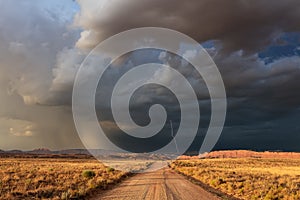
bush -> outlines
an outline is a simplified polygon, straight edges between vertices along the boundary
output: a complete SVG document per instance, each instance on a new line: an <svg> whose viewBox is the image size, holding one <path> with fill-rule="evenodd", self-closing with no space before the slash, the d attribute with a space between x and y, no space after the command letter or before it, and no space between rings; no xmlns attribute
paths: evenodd
<svg viewBox="0 0 300 200"><path fill-rule="evenodd" d="M107 167L107 172L114 172L116 170L113 168L109 167L108 169Z"/></svg>
<svg viewBox="0 0 300 200"><path fill-rule="evenodd" d="M86 178L90 178L88 179L95 177L96 175L96 173L94 171L90 170L86 170L82 172L82 176Z"/></svg>

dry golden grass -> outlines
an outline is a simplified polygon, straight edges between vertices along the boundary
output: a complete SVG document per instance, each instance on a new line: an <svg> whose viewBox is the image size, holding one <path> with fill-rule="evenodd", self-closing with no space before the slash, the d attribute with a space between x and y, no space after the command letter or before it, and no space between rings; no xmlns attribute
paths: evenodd
<svg viewBox="0 0 300 200"><path fill-rule="evenodd" d="M0 158L0 199L82 199L91 192L96 189L106 189L108 185L114 184L126 176L126 173L118 171L103 165L96 160L90 159L61 159L19 158Z"/></svg>
<svg viewBox="0 0 300 200"><path fill-rule="evenodd" d="M237 158L235 159L225 158L223 159L181 160L176 161L170 165L171 167L182 174L189 176L223 192L238 198L247 200L254 199L277 200L277 199L292 200L300 200L300 159L266 159L244 158Z"/></svg>

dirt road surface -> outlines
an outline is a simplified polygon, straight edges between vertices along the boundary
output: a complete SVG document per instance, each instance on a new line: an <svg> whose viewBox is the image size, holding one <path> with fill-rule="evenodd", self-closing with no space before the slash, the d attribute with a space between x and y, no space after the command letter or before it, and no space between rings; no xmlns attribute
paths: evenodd
<svg viewBox="0 0 300 200"><path fill-rule="evenodd" d="M144 173L138 174L126 180L113 189L106 191L100 195L93 198L93 200L158 200L217 200L221 198L219 198L201 188L201 187L194 184L189 181L182 176L167 168L165 168L154 172Z"/></svg>

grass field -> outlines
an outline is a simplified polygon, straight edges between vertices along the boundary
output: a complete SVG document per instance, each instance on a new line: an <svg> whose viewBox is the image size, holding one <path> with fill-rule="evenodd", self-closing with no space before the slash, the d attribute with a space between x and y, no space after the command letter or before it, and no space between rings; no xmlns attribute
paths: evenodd
<svg viewBox="0 0 300 200"><path fill-rule="evenodd" d="M92 192L97 189L105 189L110 185L114 184L124 178L127 174L123 172L117 171L112 168L107 167L95 160L91 159L62 159L21 158L0 158L0 199L81 199Z"/></svg>
<svg viewBox="0 0 300 200"><path fill-rule="evenodd" d="M82 199L94 193L97 189L97 193L120 181L129 174L105 166L98 161L93 159L49 158L0 158L0 199ZM277 159L255 158L217 158L215 159L207 159L177 160L170 165L176 171L199 181L225 193L241 199L249 200L252 199L264 199L269 200L273 199L300 200L300 159ZM139 169L145 167L137 162ZM123 163L116 163L115 164L120 165Z"/></svg>
<svg viewBox="0 0 300 200"><path fill-rule="evenodd" d="M247 200L254 199L275 200L279 199L290 200L300 200L300 159L266 159L244 158L238 158L234 159L230 158L225 158L223 159L179 160L174 162L171 167L177 171L185 175L193 178L199 181L223 192L238 198Z"/></svg>

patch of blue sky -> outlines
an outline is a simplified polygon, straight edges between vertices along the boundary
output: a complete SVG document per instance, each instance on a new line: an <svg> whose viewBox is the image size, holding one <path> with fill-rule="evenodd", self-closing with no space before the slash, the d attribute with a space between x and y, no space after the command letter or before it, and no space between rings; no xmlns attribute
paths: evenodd
<svg viewBox="0 0 300 200"><path fill-rule="evenodd" d="M300 32L294 32L292 33L284 33L277 41L270 45L265 49L258 54L261 59L267 64L271 63L279 59L287 57L300 56Z"/></svg>
<svg viewBox="0 0 300 200"><path fill-rule="evenodd" d="M202 43L201 42L202 47L204 47L206 49L213 48L215 45L214 40L210 40L206 41Z"/></svg>

